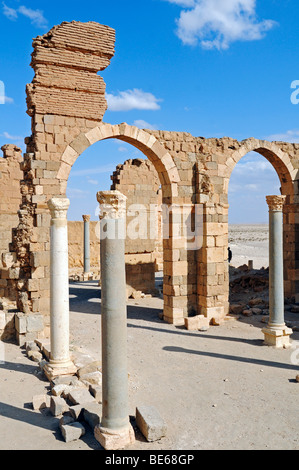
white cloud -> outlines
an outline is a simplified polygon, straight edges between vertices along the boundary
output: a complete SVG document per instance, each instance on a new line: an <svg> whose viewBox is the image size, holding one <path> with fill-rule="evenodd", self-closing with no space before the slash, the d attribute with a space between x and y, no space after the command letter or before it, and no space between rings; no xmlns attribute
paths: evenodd
<svg viewBox="0 0 299 470"><path fill-rule="evenodd" d="M152 94L144 91L140 89L133 89L119 92L115 95L111 93L107 93L106 97L108 104L108 111L127 111L135 109L142 110L159 110L161 105L157 104L162 100L157 98Z"/></svg>
<svg viewBox="0 0 299 470"><path fill-rule="evenodd" d="M115 165L110 165L112 164L104 166L103 166L96 168L92 168L72 171L71 174L73 176L87 176L97 174L108 173L115 170Z"/></svg>
<svg viewBox="0 0 299 470"><path fill-rule="evenodd" d="M143 120L135 120L133 124L135 126L141 129L146 129L157 130L157 126L149 123Z"/></svg>
<svg viewBox="0 0 299 470"><path fill-rule="evenodd" d="M76 198L80 199L82 198L86 198L89 193L88 191L80 190L82 189L72 188L67 188L67 196L73 198L71 199L76 199Z"/></svg>
<svg viewBox="0 0 299 470"><path fill-rule="evenodd" d="M98 185L98 181L93 179L88 179L88 183L94 185Z"/></svg>
<svg viewBox="0 0 299 470"><path fill-rule="evenodd" d="M45 17L44 16L42 11L38 9L34 10L23 5L16 9L8 7L4 2L2 2L3 8L3 13L8 19L13 20L17 20L19 15L19 14L24 16L30 19L32 24L38 27L42 28L47 26L47 21Z"/></svg>
<svg viewBox="0 0 299 470"><path fill-rule="evenodd" d="M259 20L256 13L256 0L193 0L195 1L166 0L171 3L175 3L186 9L181 12L179 19L177 19L177 34L184 44L189 45L195 45L200 44L203 49L228 49L231 43L238 41L248 41L259 40L264 37L266 32L273 28L277 23L272 20Z"/></svg>
<svg viewBox="0 0 299 470"><path fill-rule="evenodd" d="M170 3L176 4L182 7L185 7L190 8L195 6L196 4L196 0L165 0L168 1Z"/></svg>
<svg viewBox="0 0 299 470"><path fill-rule="evenodd" d="M29 18L30 19L32 24L38 27L43 27L47 25L47 21L43 15L43 12L40 10L35 10L28 8L24 6L20 6L18 10L19 13Z"/></svg>
<svg viewBox="0 0 299 470"><path fill-rule="evenodd" d="M16 20L18 16L18 15L16 10L7 6L4 2L2 2L3 8L3 13L7 18L11 20Z"/></svg>
<svg viewBox="0 0 299 470"><path fill-rule="evenodd" d="M267 140L274 141L280 141L294 143L299 143L299 130L289 130L284 133L278 134L274 134L267 137Z"/></svg>
<svg viewBox="0 0 299 470"><path fill-rule="evenodd" d="M4 102L10 104L14 103L14 102L13 98L6 96L4 98Z"/></svg>
<svg viewBox="0 0 299 470"><path fill-rule="evenodd" d="M3 132L2 136L9 140L20 141L20 140L24 140L24 137L20 136L18 136L12 135L7 132Z"/></svg>

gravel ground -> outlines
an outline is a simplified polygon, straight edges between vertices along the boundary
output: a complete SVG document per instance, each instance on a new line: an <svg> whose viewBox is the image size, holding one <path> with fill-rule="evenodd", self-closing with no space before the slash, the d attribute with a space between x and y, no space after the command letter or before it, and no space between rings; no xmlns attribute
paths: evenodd
<svg viewBox="0 0 299 470"><path fill-rule="evenodd" d="M130 415L134 417L136 406L144 404L155 406L168 425L167 436L156 443L147 443L138 432L136 443L129 449L136 450L243 450L270 449L299 450L298 405L299 384L295 380L299 367L291 362L291 354L299 363L299 355L294 355L295 349L279 350L263 345L263 339L261 318L257 316L226 322L222 326L210 328L207 332L191 331L165 323L159 319L163 301L159 298L146 298L138 300L131 299L128 303L128 354ZM0 449L60 450L101 449L90 430L78 441L66 444L62 439L58 428L58 419L51 416L49 410L33 411L31 407L32 396L49 390L49 383L45 381L36 364L30 361L16 344L5 344L5 362L0 365ZM100 359L100 293L96 282L70 284L71 316L71 349L84 351L96 359ZM299 332L293 332L292 340L299 341ZM299 319L299 315L288 312L289 316Z"/></svg>

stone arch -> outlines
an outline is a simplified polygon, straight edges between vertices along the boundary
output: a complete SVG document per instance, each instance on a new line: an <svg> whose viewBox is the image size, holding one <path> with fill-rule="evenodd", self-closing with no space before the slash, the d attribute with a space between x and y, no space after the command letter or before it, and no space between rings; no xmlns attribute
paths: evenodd
<svg viewBox="0 0 299 470"><path fill-rule="evenodd" d="M254 151L266 158L272 165L276 171L281 183L281 189L283 194L289 196L289 203L293 202L294 190L293 182L294 182L296 175L296 171L293 166L288 154L282 151L280 147L276 143L250 138L243 141L239 149L232 153L230 157L229 156L226 163L225 186L225 191L228 192L228 185L231 174L237 163L249 152Z"/></svg>
<svg viewBox="0 0 299 470"><path fill-rule="evenodd" d="M162 203L168 205L175 204L178 196L178 184L180 181L179 173L171 155L159 141L151 134L134 126L130 126L125 123L119 125L115 125L100 123L95 127L84 133L79 134L65 149L60 159L59 168L57 172L57 180L60 187L60 194L65 195L68 179L72 166L80 155L90 146L99 141L112 138L116 138L131 144L142 152L151 162L155 168L158 174L162 189ZM183 324L183 310L172 306L170 298L174 296L174 275L165 275L163 284L164 298L164 320L170 323ZM169 237L163 241L163 261L164 267L172 262L174 258L172 222L172 216L170 215Z"/></svg>
<svg viewBox="0 0 299 470"><path fill-rule="evenodd" d="M249 152L254 151L265 157L274 168L279 178L281 185L281 194L286 195L286 203L283 210L284 216L284 267L285 297L294 297L296 289L294 274L296 270L296 255L295 234L296 230L294 217L295 203L295 183L297 170L295 169L289 156L286 152L283 152L278 143L251 138L241 142L240 148L234 152L227 160L227 173L225 177L224 189L227 195L228 189L228 185L231 174L237 163Z"/></svg>
<svg viewBox="0 0 299 470"><path fill-rule="evenodd" d="M72 167L78 157L90 146L99 141L114 138L130 143L144 153L144 154L153 164L158 173L162 187L163 201L172 202L177 195L177 185L180 180L178 171L169 152L162 146L154 136L134 126L127 125L126 123L118 125L114 125L102 123L85 133L82 133L73 140L66 148L61 158L60 166L57 175L61 185L61 189L66 188L66 184Z"/></svg>

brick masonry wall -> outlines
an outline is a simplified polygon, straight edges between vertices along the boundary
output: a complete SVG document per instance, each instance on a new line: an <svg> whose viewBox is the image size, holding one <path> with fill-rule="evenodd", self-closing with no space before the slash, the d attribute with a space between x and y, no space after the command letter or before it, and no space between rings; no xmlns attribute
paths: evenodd
<svg viewBox="0 0 299 470"><path fill-rule="evenodd" d="M190 206L200 204L202 208L203 243L200 249L188 251L186 237L176 238L175 233L183 225L176 212L171 215L170 236L163 240L164 274L164 320L181 325L186 316L195 313L203 314L210 318L223 318L228 311L228 270L227 259L228 213L227 195L230 175L237 162L248 152L257 151L272 163L280 178L282 193L287 195L284 218L285 296L295 296L299 291L299 187L299 144L273 143L252 138L241 142L225 137L221 139L207 139L182 132L143 130L126 124L112 125L103 123L102 118L106 107L103 82L96 74L108 65L114 51L114 32L110 28L92 23L71 22L54 27L49 34L35 39L32 63L36 76L27 89L28 114L32 117L32 135L26 139L27 149L22 165L23 177L21 184L22 199L19 214L19 224L13 235L11 250L17 259L7 277L16 283L18 309L28 315L43 315L46 325L49 321L49 228L50 220L47 202L54 195L65 196L68 177L73 164L81 153L93 143L110 138L116 138L131 144L143 152L155 167L161 186L162 200L165 205ZM71 86L67 89L65 76Z"/></svg>

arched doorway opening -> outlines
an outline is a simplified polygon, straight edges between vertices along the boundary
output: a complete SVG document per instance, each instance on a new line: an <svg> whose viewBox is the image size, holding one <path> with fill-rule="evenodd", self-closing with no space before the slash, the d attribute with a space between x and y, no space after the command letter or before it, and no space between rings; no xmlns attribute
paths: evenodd
<svg viewBox="0 0 299 470"><path fill-rule="evenodd" d="M259 192L258 200L252 197L250 201L238 197L238 203L245 216L255 217L258 222L265 218L265 226L254 227L255 233L251 231L251 241L246 243L253 256L240 254L236 243L234 247L235 260L230 264L240 268L236 271L230 266L230 313L241 313L245 311L245 315L252 315L252 308L256 308L256 314L266 314L268 305L267 299L268 277L267 267L269 263L268 256L268 208L265 202L265 195L281 194L286 196L286 203L283 210L284 254L284 282L285 298L294 298L295 287L292 281L292 272L295 268L295 249L292 235L295 230L293 217L294 189L294 170L289 158L276 144L268 142L249 139L232 157L231 170L228 176L228 182L232 177L232 187L234 191L234 176L231 171L236 170L239 177L239 184L243 191L246 187L236 166L239 161L244 157L243 169L259 171L258 179L259 185L251 181L247 182L249 190ZM231 226L229 241L229 245L237 238L243 238L243 250L244 248L244 239L248 238L248 227L242 230L237 229L235 235ZM254 159L253 151L268 160ZM246 211L247 203L251 204L252 214ZM271 185L265 175L265 169L271 177ZM251 268L264 268L259 272ZM229 193L229 200L231 203L232 193ZM261 253L259 260L258 253L259 248Z"/></svg>
<svg viewBox="0 0 299 470"><path fill-rule="evenodd" d="M114 138L128 143L140 150L150 161L153 165L158 175L162 190L162 203L168 206L175 202L177 194L177 184L179 181L179 175L171 156L163 146L158 142L154 136L135 127L124 124L113 126L109 124L102 124L94 128L84 134L80 134L76 139L67 146L61 158L60 167L57 174L61 193L66 193L68 179L73 165L79 156L89 147L99 141ZM171 226L172 222L170 217L169 237L163 241L163 264L164 280L163 284L164 300L163 316L164 320L173 323L174 321L173 309L169 301L172 284L172 258L173 254L172 243L172 230Z"/></svg>

